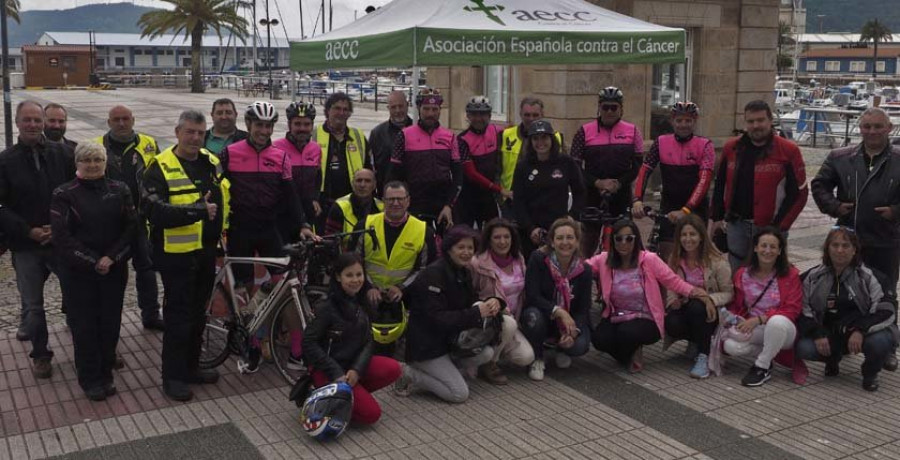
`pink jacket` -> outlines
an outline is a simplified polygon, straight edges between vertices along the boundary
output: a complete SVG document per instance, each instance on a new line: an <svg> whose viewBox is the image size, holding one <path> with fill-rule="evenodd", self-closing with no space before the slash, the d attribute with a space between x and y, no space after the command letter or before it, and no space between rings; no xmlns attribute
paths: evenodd
<svg viewBox="0 0 900 460"><path fill-rule="evenodd" d="M651 314L660 331L660 335L664 336L664 329L665 307L659 287L660 285L685 297L689 295L693 287L672 271L656 254L646 251L641 251L638 257L638 267L641 271L646 299ZM598 288L607 306L601 317L606 318L610 315L611 307L610 297L612 281L612 271L606 264L608 252L604 252L591 258L586 262L591 266L598 284Z"/></svg>
<svg viewBox="0 0 900 460"><path fill-rule="evenodd" d="M469 269L472 274L473 285L480 298L484 299L492 297L498 297L508 304L509 300L506 296L500 284L499 275L497 274L500 269L492 259L488 251L474 257L469 265ZM525 290L523 289L519 296L518 303L519 311L513 312L517 320L519 315L524 306L525 302ZM521 255L512 263L520 265L524 274L525 270L525 263L524 259Z"/></svg>

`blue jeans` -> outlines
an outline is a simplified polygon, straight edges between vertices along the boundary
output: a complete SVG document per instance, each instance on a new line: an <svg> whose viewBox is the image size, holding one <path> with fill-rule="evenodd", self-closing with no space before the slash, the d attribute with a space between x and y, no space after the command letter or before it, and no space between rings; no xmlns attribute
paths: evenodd
<svg viewBox="0 0 900 460"><path fill-rule="evenodd" d="M559 329L549 315L534 307L526 307L521 314L519 325L521 331L531 345L536 359L543 359L544 343L547 339L559 337ZM591 341L591 334L589 320L586 315L573 317L580 332L573 346L567 349L558 348L567 355L573 357L584 355L589 350Z"/></svg>
<svg viewBox="0 0 900 460"><path fill-rule="evenodd" d="M881 370L888 355L893 352L894 346L893 336L889 330L885 329L864 336L862 350L865 358L861 368L863 377L873 377ZM843 355L847 353L847 342L849 335L844 336L829 336L829 343L831 350L831 356L826 357L819 354L813 338L804 338L798 341L795 347L795 353L799 359L826 362L839 362Z"/></svg>
<svg viewBox="0 0 900 460"><path fill-rule="evenodd" d="M29 336L32 344L31 359L52 358L53 354L48 347L48 334L43 293L44 285L50 274L55 272L55 264L51 247L45 246L35 250L19 251L12 251L12 261L16 276L17 287L20 296L22 312L21 320L25 330Z"/></svg>

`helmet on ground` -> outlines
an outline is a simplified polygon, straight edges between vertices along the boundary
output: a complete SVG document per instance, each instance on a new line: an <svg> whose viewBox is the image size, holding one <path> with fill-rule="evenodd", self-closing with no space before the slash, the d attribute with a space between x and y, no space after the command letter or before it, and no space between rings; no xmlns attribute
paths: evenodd
<svg viewBox="0 0 900 460"><path fill-rule="evenodd" d="M688 115L695 118L699 117L699 107L695 103L688 101L680 101L675 103L672 107L671 112L673 117L679 115Z"/></svg>
<svg viewBox="0 0 900 460"><path fill-rule="evenodd" d="M264 101L255 101L247 107L245 114L245 119L253 121L266 121L274 123L278 121L278 115L274 107L271 103Z"/></svg>
<svg viewBox="0 0 900 460"><path fill-rule="evenodd" d="M376 342L382 344L390 344L394 342L402 336L407 326L408 318L408 314L407 310L402 302L390 303L386 302L379 305L374 318L371 323L373 337Z"/></svg>
<svg viewBox="0 0 900 460"><path fill-rule="evenodd" d="M301 101L299 102L291 102L286 109L286 117L288 121L296 117L306 117L313 121L316 115L316 110L314 104Z"/></svg>
<svg viewBox="0 0 900 460"><path fill-rule="evenodd" d="M344 432L349 425L351 419L353 403L353 388L345 382L338 382L326 385L314 390L306 400L302 408L300 418L303 428L310 436L320 441L325 441L337 438Z"/></svg>
<svg viewBox="0 0 900 460"><path fill-rule="evenodd" d="M415 102L416 106L420 107L425 104L429 104L441 106L443 101L443 99L439 91L435 89L429 88L424 88L416 95Z"/></svg>
<svg viewBox="0 0 900 460"><path fill-rule="evenodd" d="M607 87L600 91L598 98L599 102L615 102L621 104L623 104L624 96L621 90L616 87L611 86Z"/></svg>
<svg viewBox="0 0 900 460"><path fill-rule="evenodd" d="M465 110L468 113L488 113L492 112L492 107L490 102L488 98L484 96L479 95L471 97L466 105Z"/></svg>
<svg viewBox="0 0 900 460"><path fill-rule="evenodd" d="M543 119L532 122L529 128L527 134L528 138L537 134L542 134L553 135L554 133L553 127L549 121Z"/></svg>

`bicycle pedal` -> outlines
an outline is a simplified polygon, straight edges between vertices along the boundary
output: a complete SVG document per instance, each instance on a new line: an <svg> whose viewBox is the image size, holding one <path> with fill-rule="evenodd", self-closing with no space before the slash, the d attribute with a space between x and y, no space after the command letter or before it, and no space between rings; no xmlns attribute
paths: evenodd
<svg viewBox="0 0 900 460"><path fill-rule="evenodd" d="M258 362L255 367L251 367L251 364L241 359L237 360L237 369L240 374L251 374L257 372L259 369Z"/></svg>

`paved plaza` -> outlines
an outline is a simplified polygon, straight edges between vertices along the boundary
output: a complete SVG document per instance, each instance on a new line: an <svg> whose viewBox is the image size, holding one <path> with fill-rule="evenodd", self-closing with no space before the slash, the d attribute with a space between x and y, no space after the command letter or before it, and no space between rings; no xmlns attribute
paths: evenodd
<svg viewBox="0 0 900 460"><path fill-rule="evenodd" d="M54 361L53 379L37 383L31 374L27 346L14 338L20 306L9 255L0 258L0 460L54 457L96 459L104 458L279 459L419 458L664 459L690 458L741 459L898 459L900 450L900 373L881 373L881 389L874 394L861 390L860 357L844 359L839 377L824 378L822 364L810 364L810 377L804 386L792 384L788 370L778 367L772 380L760 388L744 388L739 383L751 361L730 358L722 377L700 380L690 379L682 342L663 352L660 345L645 348L645 370L635 376L621 370L608 356L592 350L565 372L554 368L549 358L546 380L532 383L523 371L509 370L510 385L492 386L480 381L471 381L471 399L463 405L451 405L420 394L400 399L387 390L375 394L383 407L383 417L375 426L350 429L337 443L319 444L304 434L298 421L299 409L287 400L286 384L269 364L251 376L237 374L233 358L221 366L222 378L218 384L194 387L197 398L187 404L167 400L160 390L160 334L141 329L133 285L128 288L119 350L128 364L115 375L119 393L103 402L88 402L75 381L70 335L59 312L60 295L57 280L52 278L45 289ZM119 103L133 109L137 130L155 136L163 149L174 142L174 124L181 109L196 108L207 113L215 97L234 97L239 107L250 101L234 93L214 92L201 95L162 90L72 91L15 91L12 104L25 98L64 104L69 110L69 137L79 141L105 133L108 108ZM790 258L802 270L818 263L821 245L832 219L820 215L811 199L790 233ZM370 107L357 107L349 123L367 131L387 116L386 107L377 113ZM827 151L806 149L807 176L815 174ZM276 137L284 134L283 120L276 130ZM275 103L282 114L286 101Z"/></svg>

